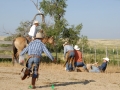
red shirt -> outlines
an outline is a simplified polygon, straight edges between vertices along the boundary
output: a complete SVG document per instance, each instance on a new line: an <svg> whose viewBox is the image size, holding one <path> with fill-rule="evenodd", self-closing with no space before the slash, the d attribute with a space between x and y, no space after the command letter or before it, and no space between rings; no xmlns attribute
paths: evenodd
<svg viewBox="0 0 120 90"><path fill-rule="evenodd" d="M75 50L75 62L82 62L82 54L79 50Z"/></svg>

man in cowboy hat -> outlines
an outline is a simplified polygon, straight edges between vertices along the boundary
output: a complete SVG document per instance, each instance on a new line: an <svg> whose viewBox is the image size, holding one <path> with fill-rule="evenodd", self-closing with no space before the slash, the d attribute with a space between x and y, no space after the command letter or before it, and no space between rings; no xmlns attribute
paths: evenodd
<svg viewBox="0 0 120 90"><path fill-rule="evenodd" d="M66 41L63 45L64 49L64 57L66 60L66 64L65 62L66 68L65 67L66 71L70 71L74 70L74 68L72 64L75 64L71 62L70 64L69 61L70 59L72 62L74 59L75 55L73 46L72 46L67 42ZM69 60L68 60L68 59L69 59Z"/></svg>
<svg viewBox="0 0 120 90"><path fill-rule="evenodd" d="M76 72L78 67L83 67L84 70L88 72L87 68L82 59L82 52L81 52L79 47L77 46L79 45L75 45L74 47L75 53L75 70Z"/></svg>
<svg viewBox="0 0 120 90"><path fill-rule="evenodd" d="M26 76L25 73L21 79L23 80L27 77L27 73L29 75L31 70L34 70L33 71L31 85L29 88L35 88L35 85L36 79L38 76L38 71L40 60L41 55L42 57L42 52L44 52L52 61L56 61L55 60L51 54L46 47L44 43L41 42L43 41L41 41L43 37L43 34L40 32L39 31L36 35L35 40L30 42L28 46L25 48L23 50L20 54L21 56L25 54L26 53L28 53L29 59L27 63L27 72ZM34 65L33 69L32 69L32 65Z"/></svg>
<svg viewBox="0 0 120 90"><path fill-rule="evenodd" d="M105 72L105 71L107 67L107 63L109 62L109 58L108 57L104 58L103 57L103 62L100 67L99 65L98 67L93 65L91 66L91 70L88 71L90 72L99 72L97 73L101 72Z"/></svg>
<svg viewBox="0 0 120 90"><path fill-rule="evenodd" d="M28 34L31 41L31 39L34 40L37 32L36 28L39 24L39 23L36 19L33 23L32 28L31 26L30 30Z"/></svg>

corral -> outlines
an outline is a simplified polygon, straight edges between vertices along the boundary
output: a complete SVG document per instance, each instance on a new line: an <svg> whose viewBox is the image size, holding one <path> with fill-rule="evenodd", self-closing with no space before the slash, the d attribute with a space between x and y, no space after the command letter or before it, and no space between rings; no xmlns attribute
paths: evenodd
<svg viewBox="0 0 120 90"><path fill-rule="evenodd" d="M41 63L39 71L39 75L40 73L37 83L36 81L36 86L37 86L36 90L72 90L108 90L119 90L120 88L120 67L116 66L118 65L114 66L108 65L108 67L105 73L97 73L79 72L66 72L62 64L56 64L48 63L50 64L42 63ZM28 85L29 87L31 80L31 76L30 78L23 81L20 78L20 73L21 69L25 66L21 66L17 64L14 65L16 66L12 66L12 64L8 62L1 62L0 65L0 80L1 90L28 90ZM4 48L4 50L8 50L10 49L11 51L11 48ZM12 54L6 53L10 55ZM1 57L3 57L2 54Z"/></svg>

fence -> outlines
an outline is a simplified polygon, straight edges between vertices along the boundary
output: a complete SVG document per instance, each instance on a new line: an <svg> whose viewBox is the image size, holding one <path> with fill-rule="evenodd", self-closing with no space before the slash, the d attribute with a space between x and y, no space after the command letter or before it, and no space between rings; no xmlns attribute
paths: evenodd
<svg viewBox="0 0 120 90"><path fill-rule="evenodd" d="M106 57L108 57L110 60L109 64L116 66L114 65L119 66L120 66L120 57L119 53L120 49L119 51L120 48L116 47L110 48L106 46L103 46L102 50L101 48L97 48L97 47L96 45L93 49L92 47L92 51L91 48L88 52L84 52L84 48L82 46L83 60L87 63L101 62L99 63L103 62L103 58Z"/></svg>
<svg viewBox="0 0 120 90"><path fill-rule="evenodd" d="M102 48L97 47L97 46L89 48L91 47L88 48L90 49L85 50L83 46L81 49L81 50L83 57L83 61L86 63L92 63L97 62L102 63L103 62L103 58L106 57L108 57L110 60L109 65L118 66L120 66L120 57L119 53L120 51L120 47L117 46L113 47L112 48L104 45L103 47L102 45ZM61 60L59 59L63 60L64 58L64 57L63 53L58 53L57 56L57 60Z"/></svg>
<svg viewBox="0 0 120 90"><path fill-rule="evenodd" d="M110 48L106 46L102 46L105 48L100 49L99 47L98 49L96 45L94 48L90 48L89 50L85 52L84 47L81 48L81 49L83 56L83 61L87 63L102 62L102 58L107 57L111 58L110 59L110 60L109 64L116 65L120 66L120 57L119 53L120 51L120 47L116 46L117 47ZM10 58L11 60L12 56L12 41L0 41L0 58L4 58L2 59L8 58L8 59ZM57 60L63 60L64 58L64 57L63 53L57 53ZM56 56L56 53L54 53L54 56ZM100 50L102 51L99 51ZM103 53L100 53L101 52Z"/></svg>
<svg viewBox="0 0 120 90"><path fill-rule="evenodd" d="M0 58L12 58L12 41L0 41Z"/></svg>

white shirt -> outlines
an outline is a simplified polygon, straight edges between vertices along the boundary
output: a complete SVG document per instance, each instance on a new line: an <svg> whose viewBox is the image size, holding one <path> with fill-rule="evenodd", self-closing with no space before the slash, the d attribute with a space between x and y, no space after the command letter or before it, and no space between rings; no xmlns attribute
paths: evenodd
<svg viewBox="0 0 120 90"><path fill-rule="evenodd" d="M30 29L29 33L27 34L33 37L35 37L37 32L36 27L36 25L33 25Z"/></svg>

